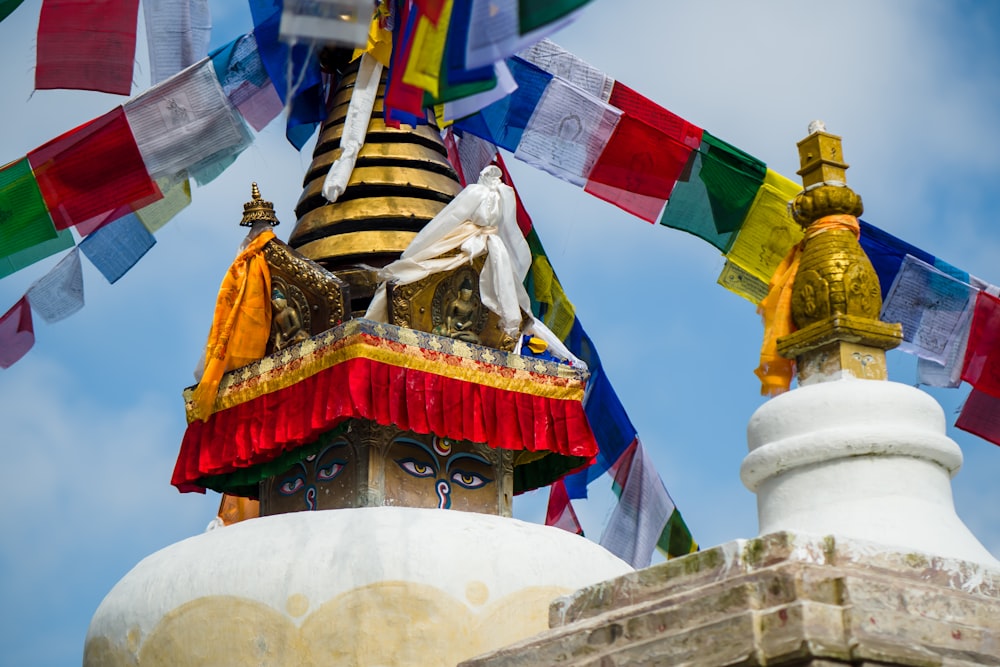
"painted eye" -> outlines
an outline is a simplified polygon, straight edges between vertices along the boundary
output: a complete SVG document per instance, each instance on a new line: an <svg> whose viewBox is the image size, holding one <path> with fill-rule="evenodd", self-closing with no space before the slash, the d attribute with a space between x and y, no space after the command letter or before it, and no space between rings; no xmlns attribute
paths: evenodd
<svg viewBox="0 0 1000 667"><path fill-rule="evenodd" d="M451 478L452 482L466 489L477 489L493 481L478 474L459 470L452 473Z"/></svg>
<svg viewBox="0 0 1000 667"><path fill-rule="evenodd" d="M334 461L327 465L316 470L316 479L322 482L331 481L339 475L345 467L345 462L339 461Z"/></svg>
<svg viewBox="0 0 1000 667"><path fill-rule="evenodd" d="M432 476L436 473L431 466L423 462L410 458L397 460L396 462L402 469L411 475L419 478L423 478Z"/></svg>
<svg viewBox="0 0 1000 667"><path fill-rule="evenodd" d="M279 492L283 495L293 495L305 486L305 482L302 476L297 476L286 480L279 486Z"/></svg>

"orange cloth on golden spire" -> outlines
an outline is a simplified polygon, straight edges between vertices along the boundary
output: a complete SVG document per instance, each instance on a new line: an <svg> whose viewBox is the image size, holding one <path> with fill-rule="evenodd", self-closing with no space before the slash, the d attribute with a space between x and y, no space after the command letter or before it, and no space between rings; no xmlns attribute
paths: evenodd
<svg viewBox="0 0 1000 667"><path fill-rule="evenodd" d="M224 493L221 500L217 516L222 522L226 526L249 519L260 517L260 505L258 500L236 496Z"/></svg>
<svg viewBox="0 0 1000 667"><path fill-rule="evenodd" d="M222 376L226 372L263 357L269 336L271 319L270 274L262 248L276 235L269 229L265 229L253 239L234 261L227 272L220 287L206 350L205 368L201 380L192 395L194 416L203 421L210 416Z"/></svg>
<svg viewBox="0 0 1000 667"><path fill-rule="evenodd" d="M792 248L776 269L770 281L768 294L758 306L758 312L763 317L764 335L760 356L760 365L754 372L762 381L761 394L767 396L775 396L788 391L796 368L794 359L787 359L777 352L777 340L795 331L796 327L792 319L791 301L794 281L798 271L802 250L809 240L824 232L835 230L851 231L856 237L860 238L860 228L857 218L851 215L837 214L822 217L810 224L803 240Z"/></svg>

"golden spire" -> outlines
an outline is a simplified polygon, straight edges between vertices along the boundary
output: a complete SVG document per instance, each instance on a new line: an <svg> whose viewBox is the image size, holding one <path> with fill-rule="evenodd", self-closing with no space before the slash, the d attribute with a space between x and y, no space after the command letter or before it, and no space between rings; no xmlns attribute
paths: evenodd
<svg viewBox="0 0 1000 667"><path fill-rule="evenodd" d="M244 203L244 213L240 225L250 227L259 222L267 222L273 227L280 224L275 214L274 210L273 203L262 199L257 183L253 181L252 186L252 196L251 201Z"/></svg>
<svg viewBox="0 0 1000 667"><path fill-rule="evenodd" d="M815 121L809 126L810 134L798 144L804 190L791 203L792 216L804 229L806 234L791 297L792 319L798 330L777 340L777 351L786 358L796 359L799 384L841 377L844 373L866 379L887 379L885 350L895 348L902 339L902 326L879 321L882 302L879 280L869 259L859 244L857 218L863 211L862 198L848 187L840 137L827 132L821 121Z"/></svg>
<svg viewBox="0 0 1000 667"><path fill-rule="evenodd" d="M376 271L398 257L423 226L450 202L461 189L436 125L387 127L382 117L386 74L384 70L366 137L345 192L332 204L322 194L324 179L331 165L341 154L340 141L357 75L358 61L348 66L332 99L331 111L321 130L311 164L304 179L304 190L296 208L297 221L288 244L350 284L352 310L364 313L377 285Z"/></svg>

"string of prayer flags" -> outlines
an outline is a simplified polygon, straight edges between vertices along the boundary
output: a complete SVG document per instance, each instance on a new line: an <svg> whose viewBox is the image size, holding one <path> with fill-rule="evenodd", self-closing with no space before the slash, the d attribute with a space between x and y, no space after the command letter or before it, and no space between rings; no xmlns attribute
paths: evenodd
<svg viewBox="0 0 1000 667"><path fill-rule="evenodd" d="M971 286L908 254L904 259L883 303L881 319L886 322L901 322L903 329L903 340L899 346L902 351L932 360L943 365L950 355L952 349L959 341L971 318L976 290Z"/></svg>
<svg viewBox="0 0 1000 667"><path fill-rule="evenodd" d="M113 284L129 271L156 242L154 238L135 214L129 214L106 225L81 241L79 247L95 267L102 273L109 283Z"/></svg>
<svg viewBox="0 0 1000 667"><path fill-rule="evenodd" d="M564 484L561 479L551 484L546 514L545 525L559 528L578 535L583 536L584 532L571 503Z"/></svg>
<svg viewBox="0 0 1000 667"><path fill-rule="evenodd" d="M443 126L456 120L476 113L487 107L500 101L514 93L518 85L505 62L501 61L496 64L493 69L494 74L491 80L491 87L481 92L459 97L451 101L446 101L440 105L439 123Z"/></svg>
<svg viewBox="0 0 1000 667"><path fill-rule="evenodd" d="M157 231L191 203L192 199L190 182L186 173L181 173L176 178L164 177L157 179L157 184L164 196L161 200L135 211L136 215L149 232L153 233Z"/></svg>
<svg viewBox="0 0 1000 667"><path fill-rule="evenodd" d="M224 92L232 104L249 124L258 132L262 131L267 124L281 113L283 105L273 84L266 71L260 56L254 35L249 33L219 48L210 55L215 73Z"/></svg>
<svg viewBox="0 0 1000 667"><path fill-rule="evenodd" d="M325 117L325 106L322 91L322 76L315 45L300 44L290 47L286 43L279 41L279 28L282 6L281 0L250 0L250 7L254 25L253 33L261 60L280 100L289 109L286 124L286 138L298 151L302 148Z"/></svg>
<svg viewBox="0 0 1000 667"><path fill-rule="evenodd" d="M152 83L156 84L199 61L207 55L212 25L208 0L144 0L143 7Z"/></svg>
<svg viewBox="0 0 1000 667"><path fill-rule="evenodd" d="M700 147L691 153L688 164L675 184L659 224L687 232L708 242L724 253L729 250L737 232L745 219L764 180L766 169L765 164L704 130Z"/></svg>
<svg viewBox="0 0 1000 667"><path fill-rule="evenodd" d="M456 121L455 128L475 135L497 146L512 152L516 151L528 123L553 77L536 66L517 58L512 58L507 63L518 87L513 94L481 110L478 114Z"/></svg>
<svg viewBox="0 0 1000 667"><path fill-rule="evenodd" d="M372 12L372 0L284 0L279 25L279 39L292 45L301 42L320 45L331 44L347 47L357 48L366 46Z"/></svg>
<svg viewBox="0 0 1000 667"><path fill-rule="evenodd" d="M162 196L148 173L125 111L119 107L52 140L28 153L27 157L56 228L61 230L126 206L151 203Z"/></svg>
<svg viewBox="0 0 1000 667"><path fill-rule="evenodd" d="M675 533L675 529L684 526L668 493L640 441L636 439L612 469L614 482L613 488L619 496L619 501L613 510L600 540L600 544L636 569L648 567L654 550L659 547L666 553L689 553L697 549L686 529Z"/></svg>
<svg viewBox="0 0 1000 667"><path fill-rule="evenodd" d="M470 69L486 66L517 53L563 27L575 19L581 9L590 0L470 0L471 12L463 68Z"/></svg>
<svg viewBox="0 0 1000 667"><path fill-rule="evenodd" d="M761 291L754 283L762 283L766 295L766 286L778 266L792 247L801 241L804 231L792 218L786 204L801 191L801 186L767 168L763 182L726 256L729 271L739 273L740 280L719 281L723 286L752 301ZM754 286L749 289L742 289L746 282Z"/></svg>
<svg viewBox="0 0 1000 667"><path fill-rule="evenodd" d="M124 110L135 136L135 140L150 175L154 178L174 175L185 170L193 170L225 158L237 155L251 143L252 138L241 118L230 103L215 74L211 60L206 59L126 102Z"/></svg>
<svg viewBox="0 0 1000 667"><path fill-rule="evenodd" d="M0 318L0 368L9 368L27 353L33 345L35 340L30 306L27 296L24 296Z"/></svg>
<svg viewBox="0 0 1000 667"><path fill-rule="evenodd" d="M139 0L43 0L38 26L35 89L70 89L91 90L123 95L130 94L134 63L138 9Z"/></svg>
<svg viewBox="0 0 1000 667"><path fill-rule="evenodd" d="M79 249L74 248L44 276L35 282L28 288L26 295L33 311L42 317L47 323L52 324L68 317L81 309L84 304L83 277Z"/></svg>
<svg viewBox="0 0 1000 667"><path fill-rule="evenodd" d="M410 51L410 56L406 61L402 76L402 80L405 84L422 89L434 98L438 98L440 93L439 85L445 48L454 0L445 0L437 21L424 14L421 5L415 5L415 24Z"/></svg>
<svg viewBox="0 0 1000 667"><path fill-rule="evenodd" d="M423 109L424 91L417 87L406 83L403 79L413 47L413 40L420 13L407 2L400 4L400 12L395 21L393 32L393 45L384 100L384 119L387 126L398 128L401 123L413 125L423 124Z"/></svg>
<svg viewBox="0 0 1000 667"><path fill-rule="evenodd" d="M22 4L24 0L0 0L0 22L5 19Z"/></svg>
<svg viewBox="0 0 1000 667"><path fill-rule="evenodd" d="M45 206L37 182L26 157L0 168L0 258L9 256L56 237L57 231Z"/></svg>
<svg viewBox="0 0 1000 667"><path fill-rule="evenodd" d="M0 258L0 278L3 278L52 255L75 245L75 240L71 230L66 229L58 232L55 238L40 243L6 257Z"/></svg>

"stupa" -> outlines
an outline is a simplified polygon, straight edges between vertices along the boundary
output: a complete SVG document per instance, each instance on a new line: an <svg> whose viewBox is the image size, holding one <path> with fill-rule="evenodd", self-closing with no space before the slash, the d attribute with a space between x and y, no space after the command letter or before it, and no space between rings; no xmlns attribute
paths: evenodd
<svg viewBox="0 0 1000 667"><path fill-rule="evenodd" d="M545 334L504 290L524 277L497 274L497 254L513 253L504 266L520 266L506 226L513 221L513 196L488 168L480 182L461 191L434 126L390 128L373 116L345 186L332 203L323 192L324 173L342 157L346 116L357 117L357 63L342 74L330 116L322 128L288 245L270 232L278 219L255 185L241 221L251 229L222 285L200 383L184 391L188 425L172 481L182 491L216 490L228 494L220 527L167 547L142 561L104 598L89 627L84 665L448 665L545 630L551 599L632 569L582 536L510 519L512 497L589 462L597 448L582 409L587 370L566 351L540 356L522 343L522 333ZM451 223L470 242L434 255L437 231ZM373 106L380 106L385 83L367 81L365 89L379 88ZM374 301L381 304L378 320L364 318Z"/></svg>
<svg viewBox="0 0 1000 667"><path fill-rule="evenodd" d="M768 401L751 417L748 429L749 453L742 464L741 479L757 496L760 536L731 542L583 589L552 604L548 632L462 664L471 667L622 665L805 665L828 667L839 665L979 665L1000 663L1000 564L980 543L955 513L949 481L962 465L961 450L946 434L943 410L930 396L912 387L888 381L884 353L899 343L899 325L878 321L881 301L878 279L857 240L861 198L847 186L840 138L816 123L799 146L804 190L789 204L806 233L800 255L788 258L784 289L772 282L771 296L786 307L771 314L773 322L790 322L763 353L765 387L780 387L785 372L796 370L799 386Z"/></svg>

